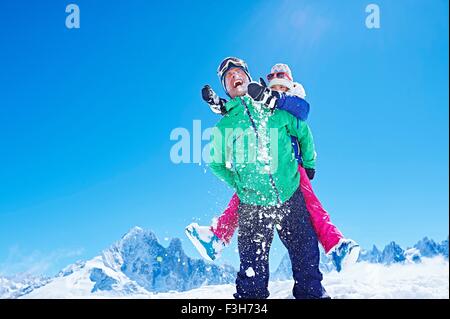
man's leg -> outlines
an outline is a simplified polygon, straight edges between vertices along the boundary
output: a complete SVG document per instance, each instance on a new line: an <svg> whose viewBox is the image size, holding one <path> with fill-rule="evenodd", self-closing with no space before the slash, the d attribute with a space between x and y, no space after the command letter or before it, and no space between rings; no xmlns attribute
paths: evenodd
<svg viewBox="0 0 450 319"><path fill-rule="evenodd" d="M240 258L240 270L237 275L236 282L236 288L237 292L233 295L237 299L263 299L269 296L268 286L269 276L269 262L268 260L270 247L273 239L273 229L274 227L273 220L265 216L269 211L274 212L270 208L258 206L248 205L241 203L239 206L239 217L238 246Z"/></svg>
<svg viewBox="0 0 450 319"><path fill-rule="evenodd" d="M281 228L278 231L280 238L288 250L292 265L293 277L295 282L293 290L293 294L296 299L312 299L328 297L321 283L323 277L319 269L320 256L317 237L311 222L309 213L306 208L302 193L299 188L294 194L291 199L282 205L280 213L281 220L280 224Z"/></svg>

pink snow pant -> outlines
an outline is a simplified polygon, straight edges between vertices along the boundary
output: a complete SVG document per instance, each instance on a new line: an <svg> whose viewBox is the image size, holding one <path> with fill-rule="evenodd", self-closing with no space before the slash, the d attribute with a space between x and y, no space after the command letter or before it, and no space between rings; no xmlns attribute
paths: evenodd
<svg viewBox="0 0 450 319"><path fill-rule="evenodd" d="M324 248L327 254L343 237L342 233L331 223L329 214L322 206L319 200L314 193L309 179L304 168L299 164L300 180L300 187L305 200L306 206L310 214L311 220L319 241ZM238 208L240 201L238 195L234 194L226 209L219 218L215 227L212 228L213 233L228 244L238 226Z"/></svg>

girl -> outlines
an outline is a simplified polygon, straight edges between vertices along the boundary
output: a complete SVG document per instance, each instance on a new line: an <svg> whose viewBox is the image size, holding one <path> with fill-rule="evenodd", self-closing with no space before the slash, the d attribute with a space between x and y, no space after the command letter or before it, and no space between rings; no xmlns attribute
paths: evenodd
<svg viewBox="0 0 450 319"><path fill-rule="evenodd" d="M303 168L297 139L293 138L293 143L294 152L299 163L300 183L301 190L305 199L307 209L310 213L313 226L320 242L324 248L326 253L331 259L338 272L344 267L357 261L360 250L359 245L353 240L344 238L341 232L331 223L329 215L313 192L310 182L313 178L315 173L314 169ZM272 67L271 72L267 77L270 89L264 88L265 84L261 78L261 94L259 98L266 106L288 111L300 120L306 120L309 113L309 105L304 99L306 95L302 85L293 81L291 70L286 64L277 64ZM210 261L219 258L222 250L229 244L238 224L238 206L240 201L238 196L234 194L226 209L212 226L200 226L196 223L189 224L185 230L188 237L204 258ZM224 114L226 100L218 97L208 85L202 91L203 99L208 102L213 112Z"/></svg>

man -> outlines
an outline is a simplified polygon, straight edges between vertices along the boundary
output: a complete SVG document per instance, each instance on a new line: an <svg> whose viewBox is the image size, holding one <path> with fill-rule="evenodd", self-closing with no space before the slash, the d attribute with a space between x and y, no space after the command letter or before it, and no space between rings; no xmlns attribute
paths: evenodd
<svg viewBox="0 0 450 319"><path fill-rule="evenodd" d="M312 135L307 124L284 111L263 106L272 104L271 99L276 97L266 88L256 83L250 83L251 79L245 62L237 58L227 58L219 65L218 74L224 88L231 100L221 105L227 113L216 126L212 135L212 160L210 167L213 173L235 190L240 200L239 209L239 221L238 246L240 258L240 268L236 281L236 292L233 296L238 299L259 299L268 297L269 265L269 252L275 228L287 249L292 263L294 281L293 296L299 299L321 298L328 297L321 284L322 276L319 270L319 254L318 243L299 185L300 178L291 142L291 135L300 141L303 162L306 167L315 168L315 154Z"/></svg>

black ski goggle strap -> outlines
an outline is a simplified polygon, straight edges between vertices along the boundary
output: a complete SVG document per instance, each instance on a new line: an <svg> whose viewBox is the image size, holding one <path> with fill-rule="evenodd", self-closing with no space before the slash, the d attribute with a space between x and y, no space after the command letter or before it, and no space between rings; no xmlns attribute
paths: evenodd
<svg viewBox="0 0 450 319"><path fill-rule="evenodd" d="M247 73L248 68L246 63L242 60L237 58L227 58L221 63L217 71L219 77L222 78L223 75L231 66L243 68Z"/></svg>

